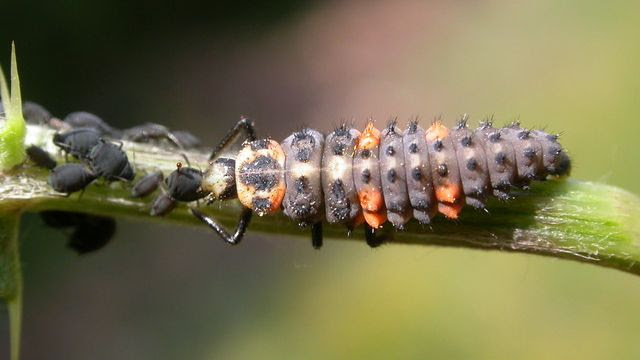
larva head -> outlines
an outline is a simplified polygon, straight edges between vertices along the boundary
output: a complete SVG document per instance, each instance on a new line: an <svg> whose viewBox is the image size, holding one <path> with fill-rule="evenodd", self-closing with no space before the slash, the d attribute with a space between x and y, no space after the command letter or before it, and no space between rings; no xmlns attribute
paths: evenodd
<svg viewBox="0 0 640 360"><path fill-rule="evenodd" d="M208 199L209 201L230 199L237 196L236 188L235 169L235 160L228 158L218 158L217 160L211 161L203 176L201 187L205 191L209 193Z"/></svg>

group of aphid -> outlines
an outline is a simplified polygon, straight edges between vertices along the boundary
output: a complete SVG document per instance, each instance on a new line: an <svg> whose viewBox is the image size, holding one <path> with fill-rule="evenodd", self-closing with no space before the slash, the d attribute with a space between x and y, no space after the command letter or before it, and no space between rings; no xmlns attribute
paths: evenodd
<svg viewBox="0 0 640 360"><path fill-rule="evenodd" d="M252 121L242 118L210 155L209 164L205 171L180 164L165 180L168 189L153 202L151 214L165 215L179 202L191 202L202 199L208 202L237 198L244 207L234 233L230 234L214 219L191 207L191 213L211 228L228 243L237 244L241 239L254 212L261 216L283 210L286 215L302 226L311 226L312 244L317 248L322 245L322 222L346 225L350 230L364 224L366 241L371 246L378 246L384 238L375 232L388 221L397 229L403 229L411 218L428 225L437 212L455 220L465 204L484 210L486 197L493 196L506 200L512 187L526 188L532 180L544 180L551 176L567 175L571 167L570 159L557 140L557 136L538 130L528 130L515 123L496 129L487 120L474 130L468 129L467 118L463 117L452 130L436 120L425 130L414 120L402 131L393 121L380 132L371 121L362 132L343 124L326 136L313 129L298 130L280 143L270 139L256 140ZM187 148L196 141L180 140L176 135L160 125L150 124L119 132L88 113L73 113L62 121L72 129L56 133L53 142L65 152L81 160L85 164L66 164L53 168L49 182L56 191L68 193L82 189L98 176L110 181L134 179L134 171L120 145L104 138L138 141L166 139L175 146ZM164 177L161 171L145 175L133 188L132 196L143 197L156 190ZM243 141L241 151L229 153L230 147L239 140Z"/></svg>
<svg viewBox="0 0 640 360"><path fill-rule="evenodd" d="M23 114L27 122L49 126L58 130L54 135L52 141L64 153L79 161L58 165L48 152L34 145L28 146L26 150L29 159L38 166L51 170L48 181L55 191L68 194L83 190L95 180L101 178L108 182L115 181L132 181L135 177L135 171L122 147L120 140L139 141L167 140L171 145L186 149L199 146L199 140L191 134L183 131L171 131L161 125L149 123L121 131L112 127L97 116L87 112L72 112L62 120L55 118L41 105L28 101L23 104ZM112 218L75 212L57 211L45 211L40 213L44 222L51 227L71 230L69 238L69 246L80 253L90 252L104 246L114 234L116 225ZM137 193L135 187L131 193Z"/></svg>

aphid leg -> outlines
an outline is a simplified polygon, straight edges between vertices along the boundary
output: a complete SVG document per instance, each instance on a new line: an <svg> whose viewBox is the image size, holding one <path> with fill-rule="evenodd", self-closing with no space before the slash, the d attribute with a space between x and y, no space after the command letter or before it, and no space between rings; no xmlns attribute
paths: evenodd
<svg viewBox="0 0 640 360"><path fill-rule="evenodd" d="M375 229L370 226L369 224L365 223L365 238L367 245L368 245L372 248L374 248L379 246L384 242L386 238L384 235L380 234L376 234L376 233Z"/></svg>
<svg viewBox="0 0 640 360"><path fill-rule="evenodd" d="M187 163L188 167L192 167L191 166L190 162L186 154L184 153L182 153L180 154L185 161Z"/></svg>
<svg viewBox="0 0 640 360"><path fill-rule="evenodd" d="M323 237L322 222L317 222L312 225L311 231L312 235L311 239L312 241L312 245L314 249L319 249L322 247L323 243Z"/></svg>
<svg viewBox="0 0 640 360"><path fill-rule="evenodd" d="M255 131L253 122L249 119L242 116L241 118L216 147L209 157L209 160L212 160L218 157L221 152L227 148L230 144L234 143L237 137L241 132L245 132L245 138L242 140L254 141L256 137L255 135Z"/></svg>
<svg viewBox="0 0 640 360"><path fill-rule="evenodd" d="M225 242L234 245L238 244L241 240L248 226L252 216L252 211L249 209L244 209L237 224L233 235L229 234L223 227L222 225L212 218L207 216L195 209L191 208L190 211L194 216L203 222L219 235Z"/></svg>

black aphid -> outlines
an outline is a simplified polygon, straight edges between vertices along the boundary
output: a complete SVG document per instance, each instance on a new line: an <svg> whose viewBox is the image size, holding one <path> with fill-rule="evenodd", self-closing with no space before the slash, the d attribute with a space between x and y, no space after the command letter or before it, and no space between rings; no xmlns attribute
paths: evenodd
<svg viewBox="0 0 640 360"><path fill-rule="evenodd" d="M137 126L124 130L123 135L123 139L135 142L147 142L163 140L167 140L174 145L180 148L184 147L178 138L174 134L170 132L168 128L162 125L153 123L145 123L145 124Z"/></svg>
<svg viewBox="0 0 640 360"><path fill-rule="evenodd" d="M105 135L110 137L119 138L121 134L119 130L112 127L99 117L91 113L83 111L79 111L70 113L64 118L64 122L73 128L91 128L97 130L101 135Z"/></svg>
<svg viewBox="0 0 640 360"><path fill-rule="evenodd" d="M95 251L103 247L112 239L116 229L116 223L113 218L94 215L86 215L82 221L76 226L75 230L71 235L67 244L67 246L74 250L80 255Z"/></svg>
<svg viewBox="0 0 640 360"><path fill-rule="evenodd" d="M75 192L82 190L94 180L96 179L96 175L83 165L75 163L69 163L55 167L51 172L48 181L49 184L55 191L69 194Z"/></svg>
<svg viewBox="0 0 640 360"><path fill-rule="evenodd" d="M139 181L136 184L131 191L131 197L137 198L144 197L154 192L159 186L162 182L163 178L163 174L160 170L149 174L144 177Z"/></svg>
<svg viewBox="0 0 640 360"><path fill-rule="evenodd" d="M52 228L63 229L67 229L72 228L67 245L78 253L83 254L97 250L105 246L112 238L115 232L116 227L116 223L113 218L82 213L52 210L40 212L39 214L44 223Z"/></svg>
<svg viewBox="0 0 640 360"><path fill-rule="evenodd" d="M207 193L201 189L202 177L202 172L197 169L189 167L183 167L179 162L177 168L177 169L170 174L165 181L168 188L167 193L170 197L177 201L186 202L196 201L205 197Z"/></svg>
<svg viewBox="0 0 640 360"><path fill-rule="evenodd" d="M100 177L104 177L107 181L118 181L116 180L128 181L133 180L135 174L126 154L121 148L122 147L109 142L101 140L91 150L87 157L89 163L94 174Z"/></svg>
<svg viewBox="0 0 640 360"><path fill-rule="evenodd" d="M77 158L82 159L86 158L92 148L98 144L101 137L100 131L92 128L78 128L62 133L55 133L53 137L53 143L67 153Z"/></svg>
<svg viewBox="0 0 640 360"><path fill-rule="evenodd" d="M177 201L173 199L167 194L162 194L155 199L153 203L151 208L150 215L155 216L163 216L167 214L173 210L177 204Z"/></svg>
<svg viewBox="0 0 640 360"><path fill-rule="evenodd" d="M26 148L26 153L30 160L37 166L51 170L57 166L57 163L51 156L48 152L34 145L32 145Z"/></svg>
<svg viewBox="0 0 640 360"><path fill-rule="evenodd" d="M36 103L29 101L25 101L22 108L23 114L24 119L29 123L38 124L44 124L48 123L52 116L50 112L42 106Z"/></svg>

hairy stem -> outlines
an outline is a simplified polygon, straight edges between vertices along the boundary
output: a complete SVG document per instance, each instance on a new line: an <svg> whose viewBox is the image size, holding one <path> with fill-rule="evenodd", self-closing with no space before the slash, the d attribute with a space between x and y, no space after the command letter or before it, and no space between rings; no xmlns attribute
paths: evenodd
<svg viewBox="0 0 640 360"><path fill-rule="evenodd" d="M411 223L407 230L398 232L387 228L392 243L451 246L524 252L576 260L614 268L640 275L640 198L626 191L609 185L571 180L555 180L535 184L531 190L514 192L515 199L508 202L490 201L488 205L489 214L466 208L459 220L453 222L439 217L430 228ZM185 225L202 225L188 213L188 205L181 205L166 218L148 216L151 199L137 200L129 197L131 184L117 182L109 184L102 182L92 183L81 196L77 194L67 197L53 191L46 183L48 172L26 164L0 177L0 211L38 211L51 209L84 212L121 217L131 217L153 221L168 221ZM124 147L139 176L158 169L167 173L175 169L176 162L184 160L179 151L150 145L124 142ZM250 230L268 233L296 235L307 242L308 235L300 236L301 232L295 223L281 215L263 217L255 217ZM207 206L200 205L201 210L219 219L226 225L233 226L241 206L234 201ZM35 144L61 157L51 142L52 130L38 126L28 126L27 144ZM360 240L364 238L357 232L350 238L342 226L325 226L326 237L338 239ZM207 168L207 153L188 150L186 154L194 167Z"/></svg>

